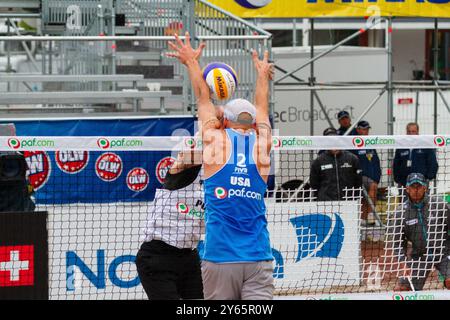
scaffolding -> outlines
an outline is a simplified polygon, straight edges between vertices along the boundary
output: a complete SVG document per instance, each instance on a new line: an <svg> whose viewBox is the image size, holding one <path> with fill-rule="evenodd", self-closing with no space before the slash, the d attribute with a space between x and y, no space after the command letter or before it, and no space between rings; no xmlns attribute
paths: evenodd
<svg viewBox="0 0 450 320"><path fill-rule="evenodd" d="M394 99L394 93L399 90L421 90L434 92L434 111L433 115L434 123L434 134L438 134L438 103L440 98L443 103L450 114L450 106L442 90L446 90L450 89L450 81L439 81L438 63L434 63L433 79L429 81L416 80L414 81L393 81L393 75L392 52L393 48L392 41L392 18L379 18L373 20L373 22L344 39L318 55L314 53L315 48L314 41L314 23L315 19L309 19L310 23L309 33L310 53L310 60L291 71L282 70L278 68L284 74L279 78L275 80L275 86L284 86L281 90L306 91L310 91L310 103L311 113L314 112L316 101L320 108L324 111L324 107L318 92L332 90L371 90L378 91L378 95L371 101L344 135L348 135L356 125L358 121L362 119L385 94L388 96L387 117L387 134L391 136L394 132L394 117L393 113ZM387 78L385 82L344 82L316 83L314 64L321 58L327 55L362 34L379 26L384 24L385 34L385 48L387 55ZM434 61L438 61L439 55L439 51L437 38L439 28L438 19L434 19L434 46L433 51L434 57ZM308 80L299 79L295 74L308 66L310 67L310 75ZM314 119L311 118L310 125L310 135L314 135ZM332 128L334 126L326 111L324 112L327 121ZM290 82L283 81L289 78Z"/></svg>
<svg viewBox="0 0 450 320"><path fill-rule="evenodd" d="M400 90L413 90L430 91L434 92L433 107L433 129L435 136L438 132L438 99L441 99L450 115L450 107L442 90L450 88L450 82L439 80L437 60L439 53L437 37L439 28L438 19L435 19L434 32L434 66L433 79L429 81L393 81L393 73L392 54L393 50L392 41L392 18L378 18L366 23L366 27L359 30L319 54L315 55L314 34L314 25L315 19L310 19L309 35L310 53L310 59L298 67L294 67L292 71L287 71L279 67L276 69L284 75L274 81L276 90L293 91L310 91L310 115L314 114L316 107L316 101L330 127L336 128L325 109L324 104L321 99L319 93L324 91L343 90L372 90L378 93L375 98L368 103L366 108L357 117L351 126L347 130L344 135L348 135L376 104L383 96L387 95L387 135L394 135L394 93ZM340 82L318 83L316 79L315 64L319 60L360 35L383 24L385 31L385 48L387 55L387 78L385 82ZM384 228L382 220L368 194L363 186L363 194L373 212L378 228ZM294 201L298 195L304 191L304 187L309 183L309 179L305 179L294 191L288 201ZM309 78L305 80L298 77L295 73L309 66ZM314 118L310 116L310 136L315 135L314 124ZM392 149L388 154L387 162L392 163L394 155ZM418 111L419 105L417 96L415 111L415 120L418 120ZM387 184L390 188L394 183L392 178L389 174ZM316 155L310 152L310 162ZM289 78L289 82L284 81Z"/></svg>

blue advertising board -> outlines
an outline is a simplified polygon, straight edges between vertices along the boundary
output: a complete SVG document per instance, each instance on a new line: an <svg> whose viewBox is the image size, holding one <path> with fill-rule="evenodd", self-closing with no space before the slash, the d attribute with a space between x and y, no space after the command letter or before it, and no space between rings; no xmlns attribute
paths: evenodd
<svg viewBox="0 0 450 320"><path fill-rule="evenodd" d="M168 167L173 161L171 153L167 151L161 152L139 151L112 151L98 152L79 151L43 152L24 152L29 168L29 179L31 184L36 190L35 194L36 202L45 204L88 203L144 201L153 201L155 189L160 187ZM162 136L183 135L194 135L195 117L141 117L139 118L104 118L49 120L24 120L4 121L4 123L15 123L17 136L137 136Z"/></svg>

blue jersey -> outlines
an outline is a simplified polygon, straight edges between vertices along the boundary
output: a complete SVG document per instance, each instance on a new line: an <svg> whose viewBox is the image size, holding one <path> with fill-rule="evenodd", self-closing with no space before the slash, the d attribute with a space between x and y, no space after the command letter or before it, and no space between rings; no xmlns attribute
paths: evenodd
<svg viewBox="0 0 450 320"><path fill-rule="evenodd" d="M260 175L253 157L253 152L256 140L256 135L254 131L247 134L243 134L231 129L226 129L227 138L231 141L231 154L225 165L216 173L204 181L205 197L205 222L206 228L203 259L216 263L232 263L261 261L273 259L270 246L269 233L267 229L266 208L264 201L264 194L268 186Z"/></svg>

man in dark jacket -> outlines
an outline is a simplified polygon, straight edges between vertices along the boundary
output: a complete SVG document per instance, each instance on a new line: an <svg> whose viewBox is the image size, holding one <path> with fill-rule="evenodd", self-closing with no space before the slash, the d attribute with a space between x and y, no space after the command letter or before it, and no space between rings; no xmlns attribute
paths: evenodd
<svg viewBox="0 0 450 320"><path fill-rule="evenodd" d="M0 212L30 212L35 210L35 204L32 198L34 191L30 183L27 175L28 165L22 152L4 151L0 151ZM16 136L16 128L14 124L10 123L8 124L0 124L0 136Z"/></svg>
<svg viewBox="0 0 450 320"><path fill-rule="evenodd" d="M395 153L393 168L394 181L399 184L399 187L404 187L406 184L406 179L409 174L413 172L422 174L429 180L435 179L438 169L438 163L436 157L436 149L398 149ZM417 123L409 123L407 126L407 135L419 135L419 127Z"/></svg>
<svg viewBox="0 0 450 320"><path fill-rule="evenodd" d="M329 201L342 200L348 197L359 197L361 192L357 191L346 193L345 188L360 188L362 183L361 171L357 157L348 151L342 150L327 150L321 154L312 162L310 174L310 184L312 189L317 191L317 201ZM338 134L334 128L329 128L324 131L324 136L335 136Z"/></svg>
<svg viewBox="0 0 450 320"><path fill-rule="evenodd" d="M446 288L450 290L450 240L449 236L450 210L450 205L446 203L444 195L428 196L428 181L421 173L411 173L407 178L406 189L407 201L388 216L386 232L386 246L385 261L387 269L393 271L392 266L396 264L399 278L395 291L422 290L427 278L433 269L437 269ZM407 250L408 241L412 247L412 251Z"/></svg>
<svg viewBox="0 0 450 320"><path fill-rule="evenodd" d="M346 132L351 126L351 120L350 115L347 111L343 110L344 111L340 111L337 116L338 117L338 121L340 126L336 133L339 135L344 135ZM351 135L356 135L356 131L354 127L349 133L348 135L353 136Z"/></svg>
<svg viewBox="0 0 450 320"><path fill-rule="evenodd" d="M32 195L34 191L28 180L26 173L28 166L24 156L21 152L16 152L2 151L0 154L0 212L30 212L35 210L35 204L32 198Z"/></svg>
<svg viewBox="0 0 450 320"><path fill-rule="evenodd" d="M358 157L362 172L362 176L363 186L367 192L373 205L376 206L378 185L381 178L381 171L380 160L378 156L377 151L373 149L361 149L351 151ZM371 127L367 121L361 120L363 121L359 121L356 127L357 134L361 136L367 136ZM362 213L361 218L365 221L367 221L369 213L371 211L371 207L366 199L363 201L362 208Z"/></svg>

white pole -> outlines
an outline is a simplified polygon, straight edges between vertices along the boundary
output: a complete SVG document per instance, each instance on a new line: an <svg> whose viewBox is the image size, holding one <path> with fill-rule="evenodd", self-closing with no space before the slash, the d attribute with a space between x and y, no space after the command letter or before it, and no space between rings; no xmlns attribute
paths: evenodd
<svg viewBox="0 0 450 320"><path fill-rule="evenodd" d="M308 47L309 45L309 19L303 19L302 34L303 34L302 41L302 46L304 47Z"/></svg>

